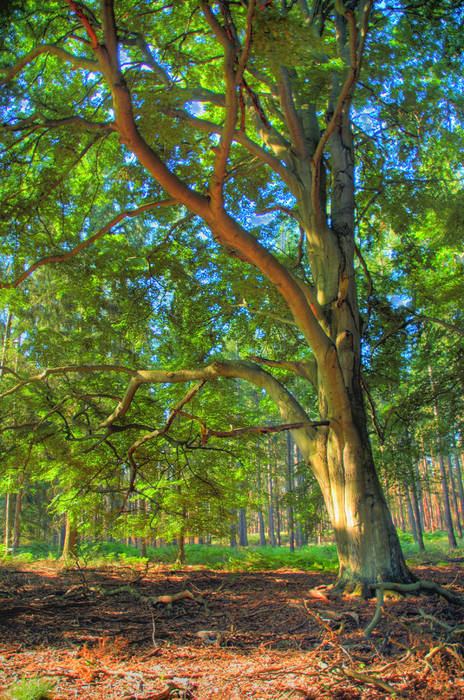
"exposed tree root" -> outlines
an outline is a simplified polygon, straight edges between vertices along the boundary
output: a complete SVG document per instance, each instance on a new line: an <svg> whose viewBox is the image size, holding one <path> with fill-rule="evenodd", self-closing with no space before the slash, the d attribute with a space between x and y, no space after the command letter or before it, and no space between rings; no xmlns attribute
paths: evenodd
<svg viewBox="0 0 464 700"><path fill-rule="evenodd" d="M347 677L360 683L373 685L380 688L390 694L402 697L403 695L400 691L384 681L374 676L358 672L343 666L340 671Z"/></svg>
<svg viewBox="0 0 464 700"><path fill-rule="evenodd" d="M364 636L368 638L379 622L381 618L382 609L385 591L394 591L403 594L419 593L434 594L440 595L449 602L464 607L464 598L433 582L424 580L419 580L413 583L406 584L391 582L386 582L371 584L371 587L376 589L377 593L377 603L375 612L373 618L364 630Z"/></svg>
<svg viewBox="0 0 464 700"><path fill-rule="evenodd" d="M441 596L450 602L460 606L464 606L464 598L437 584L431 581L423 580L419 580L415 582L407 584L389 582L375 583L370 585L377 590L390 591L397 591L404 594L416 592L430 593L434 593Z"/></svg>
<svg viewBox="0 0 464 700"><path fill-rule="evenodd" d="M154 596L145 596L140 593L133 587L128 585L124 585L111 590L105 591L105 595L116 595L125 592L144 603L148 604L152 606L161 603L166 604L170 606L179 600L188 598L199 604L204 604L204 599L200 596L195 596L188 590L181 591L177 593Z"/></svg>

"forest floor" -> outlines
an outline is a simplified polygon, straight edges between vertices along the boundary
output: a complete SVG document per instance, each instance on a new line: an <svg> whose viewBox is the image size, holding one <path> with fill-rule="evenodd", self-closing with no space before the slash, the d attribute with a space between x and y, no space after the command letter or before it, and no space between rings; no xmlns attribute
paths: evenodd
<svg viewBox="0 0 464 700"><path fill-rule="evenodd" d="M63 568L56 564L38 562L0 567L0 698L17 697L18 681L37 678L50 681L50 698L150 700L184 699L296 698L345 700L400 697L448 700L464 698L464 610L435 597L421 596L386 601L380 622L368 640L362 632L374 615L376 602L352 597L328 597L317 588L331 583L334 575L286 569L269 572L228 572L186 567L177 570L157 566L145 572L120 565L81 569ZM451 562L446 566L425 566L413 569L418 578L431 580L464 596L464 570L461 562ZM187 591L194 595L169 604L161 601L153 604L153 597Z"/></svg>

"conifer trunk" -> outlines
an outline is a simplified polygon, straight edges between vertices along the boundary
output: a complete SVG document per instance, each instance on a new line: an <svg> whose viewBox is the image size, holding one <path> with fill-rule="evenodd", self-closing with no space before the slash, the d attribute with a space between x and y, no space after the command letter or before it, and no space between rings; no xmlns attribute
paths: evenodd
<svg viewBox="0 0 464 700"><path fill-rule="evenodd" d="M13 552L19 547L20 537L20 521L22 506L23 489L20 487L16 495L15 504L14 516L13 521L13 525L12 548Z"/></svg>
<svg viewBox="0 0 464 700"><path fill-rule="evenodd" d="M66 518L66 527L64 540L62 553L61 558L63 560L69 559L69 558L77 555L77 549L78 531L71 516L68 515Z"/></svg>

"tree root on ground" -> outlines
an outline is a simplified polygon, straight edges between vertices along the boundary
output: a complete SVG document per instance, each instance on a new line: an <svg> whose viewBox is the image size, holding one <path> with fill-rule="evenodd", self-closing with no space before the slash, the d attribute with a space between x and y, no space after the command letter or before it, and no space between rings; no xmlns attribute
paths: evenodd
<svg viewBox="0 0 464 700"><path fill-rule="evenodd" d="M391 582L374 583L370 585L377 590L377 603L375 612L373 618L364 630L364 637L369 638L372 632L380 621L381 617L385 591L392 591L404 594L419 593L436 594L441 596L449 602L460 606L464 606L464 598L454 593L431 581L420 580L413 583L406 584Z"/></svg>
<svg viewBox="0 0 464 700"><path fill-rule="evenodd" d="M384 681L370 674L361 673L353 670L343 665L340 670L343 675L350 679L358 682L359 683L372 685L381 689L392 695L402 697L405 695L400 691Z"/></svg>
<svg viewBox="0 0 464 700"><path fill-rule="evenodd" d="M161 603L165 604L169 606L178 601L187 598L192 600L199 604L204 604L205 602L201 596L195 596L188 589L172 594L167 594L156 596L145 596L140 593L133 587L128 585L124 585L111 590L105 591L104 595L116 595L120 593L128 593L138 600L151 606Z"/></svg>

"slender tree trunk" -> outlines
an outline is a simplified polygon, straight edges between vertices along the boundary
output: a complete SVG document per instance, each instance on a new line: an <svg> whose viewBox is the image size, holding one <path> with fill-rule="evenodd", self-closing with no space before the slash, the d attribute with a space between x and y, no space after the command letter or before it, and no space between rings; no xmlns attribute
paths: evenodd
<svg viewBox="0 0 464 700"><path fill-rule="evenodd" d="M4 550L5 556L9 554L10 542L10 493L9 489L6 493L5 506L5 520L4 543Z"/></svg>
<svg viewBox="0 0 464 700"><path fill-rule="evenodd" d="M287 491L287 496L289 500L287 513L288 521L288 531L290 551L294 552L295 548L294 517L294 509L291 500L293 497L293 441L290 432L287 431L286 438L287 436L287 477L286 481Z"/></svg>
<svg viewBox="0 0 464 700"><path fill-rule="evenodd" d="M447 532L450 549L458 548L454 532L451 514L449 494L447 474L442 454L442 441L440 431L440 423L435 389L432 366L429 364L428 368L430 383L432 394L433 409L436 422L437 432L438 456L438 461L441 479L441 486L443 501L445 527Z"/></svg>
<svg viewBox="0 0 464 700"><path fill-rule="evenodd" d="M452 456L448 456L448 465L450 480L452 500L453 502L453 507L455 514L456 530L457 528L459 538L462 538L463 532L460 515L458 503L457 493L453 471L453 463L451 457Z"/></svg>
<svg viewBox="0 0 464 700"><path fill-rule="evenodd" d="M185 564L185 538L183 533L181 532L177 539L177 553L176 564L181 565Z"/></svg>
<svg viewBox="0 0 464 700"><path fill-rule="evenodd" d="M418 531L411 501L409 489L406 489L405 495L406 497L406 502L408 518L410 529L413 535L414 540L417 546L419 544Z"/></svg>
<svg viewBox="0 0 464 700"><path fill-rule="evenodd" d="M464 522L464 492L462 476L460 460L456 451L454 454L454 459L456 470L456 477L457 485L459 496L459 502L460 504L461 516Z"/></svg>
<svg viewBox="0 0 464 700"><path fill-rule="evenodd" d="M21 485L16 495L14 516L13 523L13 531L12 546L13 552L19 547L20 539L20 521L22 506L23 489Z"/></svg>
<svg viewBox="0 0 464 700"><path fill-rule="evenodd" d="M423 497L422 490L422 485L419 472L418 462L414 460L413 465L413 489L412 489L414 498L413 503L415 502L419 509L420 516L421 528L423 530L425 526L425 517Z"/></svg>
<svg viewBox="0 0 464 700"><path fill-rule="evenodd" d="M263 498L262 489L261 460L258 452L257 463L257 478L258 500L258 522L259 540L259 544L261 547L266 546L265 526L263 513L262 510L262 496ZM259 444L257 447L259 448Z"/></svg>
<svg viewBox="0 0 464 700"><path fill-rule="evenodd" d="M416 525L417 539L417 544L420 552L425 550L423 538L423 530L422 521L420 513L418 500L416 490L416 486L414 482L410 488L411 501L414 517Z"/></svg>
<svg viewBox="0 0 464 700"><path fill-rule="evenodd" d="M281 548L281 524L280 501L280 491L278 479L276 478L274 481L274 502L275 524L277 546Z"/></svg>
<svg viewBox="0 0 464 700"><path fill-rule="evenodd" d="M454 531L451 513L449 492L447 475L444 460L441 454L438 457L438 461L441 478L441 488L443 500L444 522L445 528L448 536L448 540L450 549L457 549L457 543Z"/></svg>
<svg viewBox="0 0 464 700"><path fill-rule="evenodd" d="M232 512L234 519L231 524L230 527L230 536L229 543L231 548L236 548L237 546L237 541L236 537L237 531L237 513L234 509Z"/></svg>
<svg viewBox="0 0 464 700"><path fill-rule="evenodd" d="M61 559L65 560L70 558L76 556L77 550L78 530L69 514L66 518L66 526L65 535Z"/></svg>
<svg viewBox="0 0 464 700"><path fill-rule="evenodd" d="M403 500L400 487L398 486L397 492L397 496L399 511L401 529L403 533L406 532L406 525L404 511Z"/></svg>
<svg viewBox="0 0 464 700"><path fill-rule="evenodd" d="M248 546L247 524L246 513L244 508L240 507L239 510L239 542L240 546Z"/></svg>
<svg viewBox="0 0 464 700"><path fill-rule="evenodd" d="M274 502L272 466L271 443L269 437L268 444L268 454L269 458L268 467L268 530L269 538L271 546L275 547L276 545L275 527L274 518Z"/></svg>

